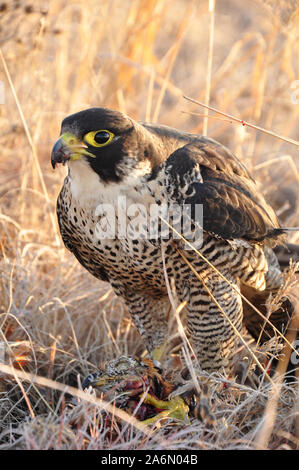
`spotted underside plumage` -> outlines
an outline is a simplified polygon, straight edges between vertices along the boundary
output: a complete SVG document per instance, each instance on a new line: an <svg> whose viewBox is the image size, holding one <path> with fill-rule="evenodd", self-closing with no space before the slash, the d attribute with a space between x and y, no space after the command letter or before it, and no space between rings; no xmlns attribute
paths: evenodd
<svg viewBox="0 0 299 470"><path fill-rule="evenodd" d="M97 278L109 282L117 294L122 296L150 353L162 347L167 335L167 317L169 301L165 278L173 279L179 302L187 301L187 329L201 368L208 371L231 370L236 339L235 329L240 332L244 318L242 300L239 293L245 286L266 299L270 292L275 292L282 284L281 272L272 248L283 240L283 232L272 209L265 201L255 183L239 160L226 148L212 139L183 132L166 127L136 122L119 112L101 108L93 108L67 117L62 124L62 135L52 154L52 164L68 161L69 170L57 202L57 211L60 230L65 245L85 268ZM194 236L192 242L206 259L201 258L170 230L168 237L162 240L135 236L130 225L134 217L126 212L127 236L104 239L98 236L97 226L105 217L96 209L101 204L110 204L115 209L116 221L124 216L117 200L120 196L126 198L126 204L142 204L144 215L149 215L150 206L176 205L181 208L190 207L190 235L195 234L199 223L196 205L203 206L202 240ZM106 139L103 132L113 136L108 145L90 141L90 132L99 131L98 140ZM279 329L287 324L288 313L282 309L275 324ZM258 314L250 310L248 326L256 336L255 319L258 325ZM181 255L182 251L199 275L195 275ZM165 270L163 266L162 247L165 254ZM271 335L271 328L266 328L266 333ZM216 272L214 268L221 272L225 279Z"/></svg>

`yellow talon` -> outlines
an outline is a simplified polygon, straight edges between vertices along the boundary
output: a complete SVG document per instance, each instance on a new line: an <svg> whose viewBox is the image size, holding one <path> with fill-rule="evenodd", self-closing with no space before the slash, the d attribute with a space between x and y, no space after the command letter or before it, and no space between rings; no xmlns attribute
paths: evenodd
<svg viewBox="0 0 299 470"><path fill-rule="evenodd" d="M174 418L189 423L189 416L188 418L189 408L188 406L181 397L177 396L168 401L160 400L149 394L147 394L144 403L149 404L157 408L165 410L161 412L157 415L142 422L147 425L154 424L158 421L163 418Z"/></svg>

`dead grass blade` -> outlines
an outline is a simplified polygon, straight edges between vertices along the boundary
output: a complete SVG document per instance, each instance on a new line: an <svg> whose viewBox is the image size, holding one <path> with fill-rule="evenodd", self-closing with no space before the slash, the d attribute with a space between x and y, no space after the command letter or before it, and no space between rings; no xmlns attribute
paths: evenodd
<svg viewBox="0 0 299 470"><path fill-rule="evenodd" d="M214 36L215 14L215 0L209 0L209 36L208 57L207 66L206 79L205 102L206 106L208 106L210 101L211 82L212 72L213 53L214 41ZM207 135L208 131L208 110L206 107L204 115L205 114L203 121L203 135Z"/></svg>
<svg viewBox="0 0 299 470"><path fill-rule="evenodd" d="M35 417L35 415L31 405L30 400L17 374L16 375L16 370L12 367L11 367L13 374L14 377L18 385L21 390L28 408L31 418L34 419Z"/></svg>
<svg viewBox="0 0 299 470"><path fill-rule="evenodd" d="M297 332L299 328L298 301L286 336L289 343L285 342L275 373L273 379L272 386L264 413L262 425L254 441L257 449L267 449L274 426L278 404L278 402L286 370L289 363L292 349L289 345L296 339Z"/></svg>
<svg viewBox="0 0 299 470"><path fill-rule="evenodd" d="M27 372L20 371L10 366L0 363L0 372L12 376L18 380L22 380L55 390L60 391L64 394L67 393L79 399L98 406L105 411L115 415L123 421L140 431L147 436L155 440L150 429L135 418L124 411L111 405L110 403L88 394L74 387L66 385L56 381L41 376L37 376Z"/></svg>
<svg viewBox="0 0 299 470"><path fill-rule="evenodd" d="M190 3L180 25L178 33L171 50L169 62L159 95L157 101L153 116L153 122L157 122L163 99L167 88L167 84L178 53L181 45L185 30L186 30L189 20L193 10L193 5Z"/></svg>
<svg viewBox="0 0 299 470"><path fill-rule="evenodd" d="M299 173L297 168L293 159L290 155L284 155L279 157L271 159L261 163L254 166L254 170L259 170L271 165L275 164L279 162L286 161L290 166L299 184Z"/></svg>
<svg viewBox="0 0 299 470"><path fill-rule="evenodd" d="M0 49L0 56L4 70L12 92L19 114L23 125L26 136L32 151L33 159L40 181L43 192L47 202L50 209L52 203L51 203L43 176L39 162L35 146L30 132L19 100L11 77L1 48ZM49 214L53 230L55 236L57 248L61 245L60 238L58 234L57 229L56 222L51 209Z"/></svg>

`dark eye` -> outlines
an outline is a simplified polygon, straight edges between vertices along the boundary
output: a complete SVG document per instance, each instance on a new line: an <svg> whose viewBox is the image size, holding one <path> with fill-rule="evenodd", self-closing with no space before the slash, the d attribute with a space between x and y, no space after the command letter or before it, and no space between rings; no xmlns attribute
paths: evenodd
<svg viewBox="0 0 299 470"><path fill-rule="evenodd" d="M94 137L94 141L98 143L99 144L104 144L110 139L110 135L108 131L100 131L96 133Z"/></svg>
<svg viewBox="0 0 299 470"><path fill-rule="evenodd" d="M100 130L96 131L92 131L84 135L84 141L91 145L95 147L101 147L107 145L111 142L114 137L114 135L111 131L105 130Z"/></svg>

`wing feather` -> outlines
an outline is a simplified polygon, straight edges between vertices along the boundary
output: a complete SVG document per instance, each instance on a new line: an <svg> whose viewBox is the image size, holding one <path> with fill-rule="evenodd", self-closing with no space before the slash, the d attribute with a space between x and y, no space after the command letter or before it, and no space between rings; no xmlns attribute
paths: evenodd
<svg viewBox="0 0 299 470"><path fill-rule="evenodd" d="M175 183L179 179L182 187L188 176L195 174L194 169L198 168L201 176L191 181L191 187L181 202L191 205L191 215L195 219L195 204L203 204L203 229L224 239L242 239L252 242L268 241L274 244L276 239L282 237L283 231L273 210L266 202L254 181L240 161L226 148L211 139L201 138L178 149L172 153L166 162L166 171Z"/></svg>

